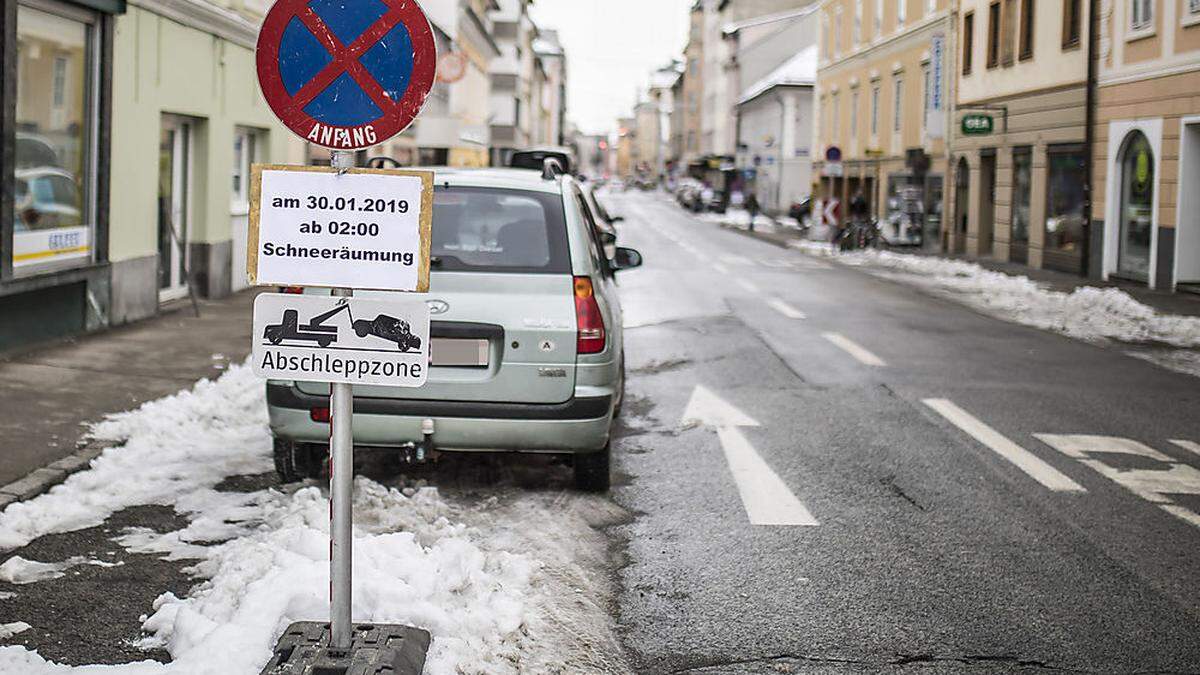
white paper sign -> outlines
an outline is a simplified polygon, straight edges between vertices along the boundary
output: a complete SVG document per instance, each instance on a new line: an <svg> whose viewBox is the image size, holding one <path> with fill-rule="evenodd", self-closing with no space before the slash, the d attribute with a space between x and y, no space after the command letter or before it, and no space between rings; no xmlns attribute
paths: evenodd
<svg viewBox="0 0 1200 675"><path fill-rule="evenodd" d="M255 166L252 178L251 216L247 263L249 281L253 285L286 285L425 292L428 288L429 234L432 204L432 172L353 169L343 174L325 167Z"/></svg>
<svg viewBox="0 0 1200 675"><path fill-rule="evenodd" d="M336 383L365 384L404 387L421 387L425 382L429 365L430 313L424 301L417 298L373 299L310 295L264 293L257 297L254 303L252 365L255 373L265 378Z"/></svg>

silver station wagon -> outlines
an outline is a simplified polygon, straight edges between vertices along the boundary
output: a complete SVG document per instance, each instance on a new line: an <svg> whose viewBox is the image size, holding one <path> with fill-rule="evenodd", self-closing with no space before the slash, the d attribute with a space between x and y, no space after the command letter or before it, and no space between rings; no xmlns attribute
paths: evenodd
<svg viewBox="0 0 1200 675"><path fill-rule="evenodd" d="M441 452L563 453L572 457L576 487L586 490L605 491L610 485L610 434L623 395L624 371L622 319L615 274L642 264L639 252L619 247L611 257L605 255L605 239L580 185L548 164L544 171L521 169L436 169L431 254L431 281L427 302L431 310L431 367L426 385L415 389L366 386L354 387L354 438L356 447L389 449L406 461L421 462ZM326 463L329 434L329 385L309 382L268 381L267 397L277 470L285 482L320 475ZM388 293L356 291L356 297L379 297Z"/></svg>

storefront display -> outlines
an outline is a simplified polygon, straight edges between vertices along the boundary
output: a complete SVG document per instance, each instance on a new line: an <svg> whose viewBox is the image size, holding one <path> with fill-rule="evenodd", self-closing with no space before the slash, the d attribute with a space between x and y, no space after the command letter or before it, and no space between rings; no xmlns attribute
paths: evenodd
<svg viewBox="0 0 1200 675"><path fill-rule="evenodd" d="M1080 274L1082 269L1085 241L1084 237L1086 168L1083 146L1074 144L1067 146L1050 146L1047 153L1048 166L1047 197L1044 248L1044 267Z"/></svg>

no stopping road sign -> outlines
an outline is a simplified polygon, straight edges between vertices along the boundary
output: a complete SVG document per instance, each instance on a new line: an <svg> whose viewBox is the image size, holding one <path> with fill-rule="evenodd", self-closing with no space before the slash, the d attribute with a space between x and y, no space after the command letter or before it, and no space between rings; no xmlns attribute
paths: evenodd
<svg viewBox="0 0 1200 675"><path fill-rule="evenodd" d="M256 55L259 82L267 103L284 125L309 142L336 150L360 150L385 140L404 130L419 113L436 77L437 49L428 19L415 0L278 0L267 14L259 36Z"/></svg>

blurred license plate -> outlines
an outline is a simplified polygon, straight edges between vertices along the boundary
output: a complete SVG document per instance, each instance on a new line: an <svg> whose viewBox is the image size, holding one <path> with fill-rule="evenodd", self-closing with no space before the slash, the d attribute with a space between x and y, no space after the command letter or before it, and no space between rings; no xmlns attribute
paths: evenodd
<svg viewBox="0 0 1200 675"><path fill-rule="evenodd" d="M463 366L486 367L488 363L488 339L432 338L431 343L431 363L435 366Z"/></svg>

